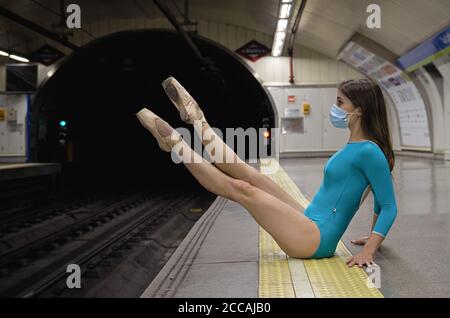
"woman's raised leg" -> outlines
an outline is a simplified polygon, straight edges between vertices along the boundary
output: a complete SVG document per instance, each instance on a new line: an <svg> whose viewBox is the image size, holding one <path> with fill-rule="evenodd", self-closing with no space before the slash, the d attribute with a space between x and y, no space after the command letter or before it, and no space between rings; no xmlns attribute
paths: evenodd
<svg viewBox="0 0 450 318"><path fill-rule="evenodd" d="M293 207L288 204L243 180L232 178L218 169L203 158L195 158L195 156L201 157L185 143L183 145L183 152L188 152L191 156L191 161L184 164L191 173L205 188L214 193L222 196L239 203L249 211L257 223L267 231L274 239L285 253L291 257L304 258L310 257L316 250L320 242L320 233L315 223L308 218ZM202 160L196 164L195 160Z"/></svg>
<svg viewBox="0 0 450 318"><path fill-rule="evenodd" d="M315 223L291 206L284 202L245 181L233 178L224 173L211 164L194 151L190 147L184 140L173 138L173 145L165 149L176 147L176 152L186 167L202 186L214 193L239 203L249 211L257 223L265 229L275 240L283 251L292 257L306 258L312 255L320 243L320 233ZM162 143L161 139L168 139L174 129L164 121L159 119L153 124L145 124L152 119L142 116L141 123Z"/></svg>
<svg viewBox="0 0 450 318"><path fill-rule="evenodd" d="M193 124L196 132L201 138L203 144L210 157L214 159L213 164L223 172L234 178L243 180L268 193L291 206L295 209L303 213L305 209L302 205L271 179L246 163L217 135L206 120L203 113L195 100L179 82L171 76L162 83L162 84L168 96L180 112L181 117L185 122ZM215 153L220 151L220 155Z"/></svg>

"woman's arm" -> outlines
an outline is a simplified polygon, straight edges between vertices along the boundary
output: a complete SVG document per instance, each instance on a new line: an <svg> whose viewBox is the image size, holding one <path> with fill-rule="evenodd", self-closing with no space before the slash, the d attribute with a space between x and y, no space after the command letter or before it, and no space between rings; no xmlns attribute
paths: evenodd
<svg viewBox="0 0 450 318"><path fill-rule="evenodd" d="M372 263L374 254L389 231L397 215L397 208L394 190L388 163L381 149L375 145L371 144L366 144L361 150L359 155L355 159L355 163L363 172L371 185L374 196L374 209L376 217L374 215L374 222L371 234L363 249L359 254L352 257L348 262L350 267L357 263L360 267L364 264L368 265Z"/></svg>
<svg viewBox="0 0 450 318"><path fill-rule="evenodd" d="M357 245L365 245L367 242L370 236L370 233L369 236L367 236L361 237L357 239L351 240L351 243ZM378 214L374 213L370 232L374 231L373 230L375 225L378 218Z"/></svg>
<svg viewBox="0 0 450 318"><path fill-rule="evenodd" d="M380 211L380 207L375 198L373 194L374 202L374 207L373 211L374 211L373 219L371 227L370 232L373 231L376 222ZM365 236L355 239L351 240L351 243L357 245L365 245L369 239L370 233L369 236ZM362 205L371 190L372 190L370 185L369 185L364 192L361 199L360 206Z"/></svg>
<svg viewBox="0 0 450 318"><path fill-rule="evenodd" d="M378 218L379 213L376 213L376 211L373 215L372 225L371 228L371 232L373 231Z"/></svg>
<svg viewBox="0 0 450 318"><path fill-rule="evenodd" d="M384 239L385 238L375 233L371 233L368 240L363 249L363 251L373 255L379 247Z"/></svg>

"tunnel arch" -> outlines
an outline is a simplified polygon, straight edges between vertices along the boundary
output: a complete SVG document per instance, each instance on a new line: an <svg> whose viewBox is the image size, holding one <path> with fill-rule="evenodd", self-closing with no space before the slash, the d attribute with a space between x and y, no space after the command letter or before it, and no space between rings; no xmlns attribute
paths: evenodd
<svg viewBox="0 0 450 318"><path fill-rule="evenodd" d="M142 184L154 179L163 184L176 177L180 183L193 181L184 168L171 162L169 155L159 150L152 136L141 127L134 114L143 107L148 107L174 126L192 129L180 120L179 115L162 89L161 82L169 76L174 76L189 90L202 107L211 125L224 131L228 127L262 127L263 118L267 118L274 128L275 116L273 102L268 92L257 79L251 68L226 47L198 35L193 35L193 40L204 56L214 62L208 67L196 57L176 31L164 29L147 29L122 31L99 38L81 47L66 59L39 89L32 106L32 160L40 162L61 162L68 184L79 186L88 183L94 185L100 184L117 185L129 183ZM66 122L67 137L65 146L59 145L60 129L58 125L62 119Z"/></svg>

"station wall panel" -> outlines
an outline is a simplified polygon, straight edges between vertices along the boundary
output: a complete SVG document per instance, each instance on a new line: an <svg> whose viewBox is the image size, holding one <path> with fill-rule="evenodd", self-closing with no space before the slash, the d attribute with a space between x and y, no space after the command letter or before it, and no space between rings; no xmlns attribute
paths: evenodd
<svg viewBox="0 0 450 318"><path fill-rule="evenodd" d="M447 55L434 62L433 62L439 71L442 76L443 80L443 104L444 126L444 139L443 144L444 142L445 151L444 155L446 160L450 160L450 55Z"/></svg>
<svg viewBox="0 0 450 318"><path fill-rule="evenodd" d="M303 133L292 132L292 133L280 131L280 153L290 153L310 151L337 150L347 142L349 134L348 130L334 128L329 121L329 111L336 98L336 87L287 87L267 86L276 105L279 119L278 127L282 126L283 118L288 117L290 109L299 108L299 114L303 119L304 126ZM305 114L304 109L304 103L309 104L310 108L309 114ZM295 102L291 101L295 98Z"/></svg>
<svg viewBox="0 0 450 318"><path fill-rule="evenodd" d="M13 159L15 161L24 161L26 156L26 145L27 137L26 139L27 130L26 124L27 106L27 94L0 94L0 108L4 116L1 116L0 121L0 162L8 162Z"/></svg>
<svg viewBox="0 0 450 318"><path fill-rule="evenodd" d="M329 112L333 103L335 103L337 90L336 86L295 86L291 87L287 86L269 86L267 87L274 101L278 115L278 126L280 129L280 153L287 153L316 151L335 151L341 148L349 140L349 129L340 129L333 127L329 119ZM303 119L303 133L292 132L283 134L282 127L283 118L289 114L290 110L296 108L299 110L299 114ZM388 124L390 128L392 143L395 150L401 149L400 144L399 129L395 111L390 100L385 97L386 105L388 112ZM310 105L310 113L305 115L303 104L305 103ZM292 102L292 96L295 96L295 102Z"/></svg>

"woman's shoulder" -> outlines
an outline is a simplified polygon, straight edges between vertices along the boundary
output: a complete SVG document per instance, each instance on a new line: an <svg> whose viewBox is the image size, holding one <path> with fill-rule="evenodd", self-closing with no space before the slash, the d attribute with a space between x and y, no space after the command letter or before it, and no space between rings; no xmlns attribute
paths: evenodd
<svg viewBox="0 0 450 318"><path fill-rule="evenodd" d="M359 150L358 156L359 161L364 164L369 164L372 162L377 162L381 161L387 163L387 161L383 151L378 144L372 141L368 141L370 142L366 142L362 145L361 146Z"/></svg>

